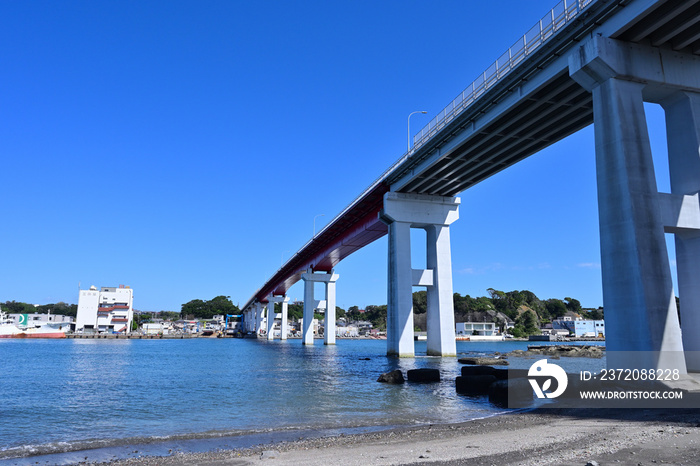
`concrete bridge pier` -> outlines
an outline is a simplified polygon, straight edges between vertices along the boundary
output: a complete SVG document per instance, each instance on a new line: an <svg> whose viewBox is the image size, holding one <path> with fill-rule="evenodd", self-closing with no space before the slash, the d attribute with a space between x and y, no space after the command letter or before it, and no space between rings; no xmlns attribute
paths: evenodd
<svg viewBox="0 0 700 466"><path fill-rule="evenodd" d="M700 277L700 204L699 200L700 184L700 89L696 92L678 92L663 100L661 104L665 111L667 132L671 189L670 199L673 204L665 210L673 216L665 222L666 233L675 233L675 241L682 340L686 358L687 370L700 373L700 287L698 281Z"/></svg>
<svg viewBox="0 0 700 466"><path fill-rule="evenodd" d="M382 222L388 225L389 233L387 333L387 354L402 357L414 357L414 345L412 286L425 286L427 290L427 351L429 355L446 356L456 356L456 350L449 225L458 219L459 198L388 192L384 197L384 206L379 215ZM421 228L427 232L427 269L412 269L410 228Z"/></svg>
<svg viewBox="0 0 700 466"><path fill-rule="evenodd" d="M252 307L247 309L245 318L246 320L246 331L249 332L254 332L255 330L255 321L254 308Z"/></svg>
<svg viewBox="0 0 700 466"><path fill-rule="evenodd" d="M270 300L270 297L268 297L268 303L266 307L266 334L267 340L274 340L274 336L273 329L275 317L274 302Z"/></svg>
<svg viewBox="0 0 700 466"><path fill-rule="evenodd" d="M241 322L242 328L244 332L247 332L249 327L249 312L247 308L243 309L242 310L242 317Z"/></svg>
<svg viewBox="0 0 700 466"><path fill-rule="evenodd" d="M700 59L691 55L594 36L569 56L569 70L571 77L592 93L593 101L604 305L605 309L607 358L608 368L677 369L684 374L686 370L683 345L664 235L665 231L676 233L676 243L680 246L678 267L680 300L684 311L683 334L688 345L696 344L698 336L698 290L690 283L697 282L700 257L697 241L699 213L697 197L700 180L698 145L697 98L693 93L700 91ZM672 175L672 194L658 193L644 110L643 101L662 103L666 111L670 163Z"/></svg>
<svg viewBox="0 0 700 466"><path fill-rule="evenodd" d="M280 340L287 340L288 326L288 307L289 297L283 296L278 296L270 295L268 298L268 315L272 315L273 320L276 315L274 312L274 307L275 303L281 303L281 313L280 336ZM271 326L268 321L268 340L274 339ZM273 314L269 314L271 308Z"/></svg>
<svg viewBox="0 0 700 466"><path fill-rule="evenodd" d="M255 321L255 327L254 332L259 335L261 328L262 330L263 311L263 307L262 303L258 302L257 301L254 305Z"/></svg>
<svg viewBox="0 0 700 466"><path fill-rule="evenodd" d="M288 308L289 298L285 297L281 304L282 309L281 310L281 320L280 333L281 331L280 340L287 340L288 334Z"/></svg>
<svg viewBox="0 0 700 466"><path fill-rule="evenodd" d="M324 344L333 346L336 342L336 282L340 276L332 271L329 273L314 273L310 269L305 273L301 275L304 282L304 298L303 321L302 344L314 344L312 324L314 316L314 309L325 309L325 321ZM321 301L315 300L314 291L314 285L317 281L325 283L325 301Z"/></svg>

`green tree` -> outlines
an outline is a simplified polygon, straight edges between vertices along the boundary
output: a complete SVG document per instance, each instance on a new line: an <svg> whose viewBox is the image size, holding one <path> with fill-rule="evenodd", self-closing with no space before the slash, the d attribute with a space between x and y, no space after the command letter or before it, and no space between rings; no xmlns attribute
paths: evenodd
<svg viewBox="0 0 700 466"><path fill-rule="evenodd" d="M512 334L517 337L521 337L540 333L536 314L532 310L528 310L519 315L516 320L516 324L513 330Z"/></svg>
<svg viewBox="0 0 700 466"><path fill-rule="evenodd" d="M48 313L75 317L77 314L77 305L73 304L69 304L64 302L57 302L59 303L41 305L34 308L32 312L36 312L42 314L46 314Z"/></svg>
<svg viewBox="0 0 700 466"><path fill-rule="evenodd" d="M564 298L564 299L567 310L573 312L577 313L581 313L582 309L580 301L576 299L568 297Z"/></svg>
<svg viewBox="0 0 700 466"><path fill-rule="evenodd" d="M383 305L379 306L371 305L366 307L366 311L364 315L365 319L372 323L373 327L382 330L386 330L387 305Z"/></svg>
<svg viewBox="0 0 700 466"><path fill-rule="evenodd" d="M423 290L424 291L420 291L414 292L412 296L413 300L413 312L416 314L421 314L427 312L427 291Z"/></svg>
<svg viewBox="0 0 700 466"><path fill-rule="evenodd" d="M584 316L589 319L594 320L602 320L604 319L604 315L603 308L600 308L596 309L590 309L584 312Z"/></svg>
<svg viewBox="0 0 700 466"><path fill-rule="evenodd" d="M142 323L140 317L142 317L138 314L134 314L133 319L131 325L131 331L136 331Z"/></svg>
<svg viewBox="0 0 700 466"><path fill-rule="evenodd" d="M506 293L492 288L486 289L491 297L491 301L496 310L506 315L513 320L517 315L517 308L522 304L522 299L519 291L514 291Z"/></svg>
<svg viewBox="0 0 700 466"><path fill-rule="evenodd" d="M205 302L199 299L189 301L181 306L181 315L185 318L202 318L208 313L207 308Z"/></svg>
<svg viewBox="0 0 700 466"><path fill-rule="evenodd" d="M352 306L347 310L346 314L346 318L350 321L352 321L365 320L364 316L360 311L358 307L359 306Z"/></svg>
<svg viewBox="0 0 700 466"><path fill-rule="evenodd" d="M222 296L218 296L207 302L207 306L208 310L211 314L211 317L206 318L210 318L215 315L240 314L240 309L231 302L230 297L221 295Z"/></svg>
<svg viewBox="0 0 700 466"><path fill-rule="evenodd" d="M303 305L299 304L289 304L288 307L288 317L290 320L294 320L296 321L300 320L303 316Z"/></svg>
<svg viewBox="0 0 700 466"><path fill-rule="evenodd" d="M185 318L189 316L200 319L210 319L215 315L238 314L240 313L239 308L232 303L229 297L221 295L223 296L218 296L208 301L204 301L197 299L188 302L181 306L181 315Z"/></svg>
<svg viewBox="0 0 700 466"><path fill-rule="evenodd" d="M545 307L547 312L552 319L555 319L559 317L563 317L567 311L567 306L562 300L553 298L545 301Z"/></svg>
<svg viewBox="0 0 700 466"><path fill-rule="evenodd" d="M3 311L9 314L27 314L37 312L37 308L30 304L25 303L21 302L17 302L13 300L14 301L7 301L1 306Z"/></svg>

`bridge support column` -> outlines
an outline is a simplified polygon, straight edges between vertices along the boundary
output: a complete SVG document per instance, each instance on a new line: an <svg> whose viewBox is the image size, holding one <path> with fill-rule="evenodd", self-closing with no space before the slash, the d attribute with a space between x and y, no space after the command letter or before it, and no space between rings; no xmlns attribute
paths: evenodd
<svg viewBox="0 0 700 466"><path fill-rule="evenodd" d="M304 282L304 300L303 321L302 344L314 344L312 323L315 309L325 309L325 320L324 343L328 345L335 345L335 335L336 331L335 326L335 292L336 288L335 283L340 276L332 272L324 274L314 273L310 270L301 275ZM315 300L314 293L314 282L325 282L325 289L326 299L322 301Z"/></svg>
<svg viewBox="0 0 700 466"><path fill-rule="evenodd" d="M254 308L251 308L247 310L247 315L246 328L248 332L255 332L255 321Z"/></svg>
<svg viewBox="0 0 700 466"><path fill-rule="evenodd" d="M593 94L594 123L601 246L601 258L606 329L607 362L609 368L677 369L684 374L686 370L680 328L664 235L673 199L657 192L653 163L643 104L644 100L659 102L678 92L679 88L698 87L700 64L696 57L684 58L673 52L619 42L608 38L595 37L585 43L569 57L569 70L572 77ZM688 115L688 103L671 112L674 123L680 115ZM697 139L689 138L694 144L694 158L698 157ZM669 132L669 148L675 145ZM697 335L698 327L686 329ZM670 150L669 157L677 159L677 155ZM698 181L697 172L688 175Z"/></svg>
<svg viewBox="0 0 700 466"><path fill-rule="evenodd" d="M679 92L660 102L665 111L667 132L671 189L671 198L675 198L676 209L667 209L675 215L665 223L667 233L675 233L675 244L683 346L686 353L686 363L689 371L700 372L700 287L697 283L700 279L700 204L698 200L700 187L700 92Z"/></svg>
<svg viewBox="0 0 700 466"><path fill-rule="evenodd" d="M241 318L241 327L244 333L248 330L248 310L246 309L242 309L241 312L242 317Z"/></svg>
<svg viewBox="0 0 700 466"><path fill-rule="evenodd" d="M314 311L316 304L314 297L314 282L308 280L304 277L312 273L307 273L302 275L302 279L304 280L304 304L303 311L302 334L302 344L309 345L314 343L314 338L312 325L314 316Z"/></svg>
<svg viewBox="0 0 700 466"><path fill-rule="evenodd" d="M380 213L380 219L388 225L389 233L387 335L387 354L402 357L414 357L414 339L412 286L427 286L427 346L429 355L456 356L456 350L449 225L458 219L459 198L408 194L391 192L384 195L384 207ZM410 228L421 228L427 231L427 270L411 269Z"/></svg>
<svg viewBox="0 0 700 466"><path fill-rule="evenodd" d="M336 345L336 281L339 275L334 275L334 279L332 278L325 282L326 304L324 338L324 345Z"/></svg>
<svg viewBox="0 0 700 466"><path fill-rule="evenodd" d="M285 297L281 304L282 308L281 313L280 338L282 340L287 340L288 332L288 306L289 298Z"/></svg>
<svg viewBox="0 0 700 466"><path fill-rule="evenodd" d="M287 340L287 335L288 329L287 320L288 306L289 298L285 296L277 296L271 295L268 297L268 316L272 315L273 320L276 315L274 312L274 303L281 303L281 313L280 336L280 340ZM268 340L274 339L272 329L268 322ZM273 309L272 314L269 314L270 310L269 309Z"/></svg>
<svg viewBox="0 0 700 466"><path fill-rule="evenodd" d="M456 356L456 345L455 338L456 330L454 318L454 302L452 278L451 250L449 226L441 225L431 225L426 227L427 235L427 269L433 271L433 284L427 286L427 355Z"/></svg>
<svg viewBox="0 0 700 466"><path fill-rule="evenodd" d="M262 329L262 319L263 307L261 303L257 302L256 302L254 306L255 320L255 330L254 330L256 334L259 334L261 329Z"/></svg>
<svg viewBox="0 0 700 466"><path fill-rule="evenodd" d="M266 324L267 340L274 340L274 336L273 329L275 317L275 312L274 308L275 302L268 299L267 310L267 319Z"/></svg>

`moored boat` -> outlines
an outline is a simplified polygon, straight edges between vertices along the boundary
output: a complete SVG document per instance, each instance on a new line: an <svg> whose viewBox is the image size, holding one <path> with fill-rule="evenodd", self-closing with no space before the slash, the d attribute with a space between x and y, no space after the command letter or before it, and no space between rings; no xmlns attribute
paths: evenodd
<svg viewBox="0 0 700 466"><path fill-rule="evenodd" d="M7 314L0 310L0 338L20 338L19 334L20 336L24 332L16 326L13 321Z"/></svg>
<svg viewBox="0 0 700 466"><path fill-rule="evenodd" d="M70 325L68 323L44 322L37 327L27 328L23 330L23 335L18 338L66 338L65 332L70 329Z"/></svg>
<svg viewBox="0 0 700 466"><path fill-rule="evenodd" d="M14 324L14 322L7 314L0 310L0 338L66 338L66 332L70 330L70 324L66 322L44 322L33 327L20 327Z"/></svg>

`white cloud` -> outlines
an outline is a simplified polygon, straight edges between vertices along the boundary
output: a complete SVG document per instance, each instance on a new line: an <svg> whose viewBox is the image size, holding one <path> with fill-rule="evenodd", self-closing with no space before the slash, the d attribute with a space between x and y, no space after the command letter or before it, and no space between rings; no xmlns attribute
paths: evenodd
<svg viewBox="0 0 700 466"><path fill-rule="evenodd" d="M577 264L577 267L584 268L596 268L596 269L601 267L599 263L581 263Z"/></svg>

